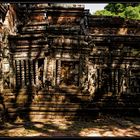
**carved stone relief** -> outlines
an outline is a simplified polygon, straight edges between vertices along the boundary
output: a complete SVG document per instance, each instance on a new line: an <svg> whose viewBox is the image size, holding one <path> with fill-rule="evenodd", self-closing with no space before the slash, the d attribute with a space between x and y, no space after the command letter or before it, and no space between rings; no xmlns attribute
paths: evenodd
<svg viewBox="0 0 140 140"><path fill-rule="evenodd" d="M88 21L87 16L84 15L81 19L80 22L81 34L87 35L88 33L88 29L87 31L88 27Z"/></svg>

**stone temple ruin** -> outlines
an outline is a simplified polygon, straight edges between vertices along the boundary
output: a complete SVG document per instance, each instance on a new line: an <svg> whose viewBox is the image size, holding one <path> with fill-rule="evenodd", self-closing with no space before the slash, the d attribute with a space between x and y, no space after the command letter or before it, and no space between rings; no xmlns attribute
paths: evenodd
<svg viewBox="0 0 140 140"><path fill-rule="evenodd" d="M140 51L139 47L140 35L140 21L125 19L119 17L99 16L91 15L88 10L81 5L69 5L28 3L1 3L0 7L0 86L1 110L5 110L7 119L8 117L15 121L18 116L23 119L34 121L39 120L39 121L51 118L64 117L68 119L81 116L93 116L98 112L119 112L126 114L139 113L140 105Z"/></svg>

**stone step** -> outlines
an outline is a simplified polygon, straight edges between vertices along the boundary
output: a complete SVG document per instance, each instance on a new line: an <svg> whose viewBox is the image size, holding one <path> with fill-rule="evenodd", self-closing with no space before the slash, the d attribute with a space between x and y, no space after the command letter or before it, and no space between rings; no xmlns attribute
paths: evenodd
<svg viewBox="0 0 140 140"><path fill-rule="evenodd" d="M25 41L34 41L35 40L40 41L47 40L45 31L43 32L37 31L39 32L33 33L35 34L28 32L25 33L23 32L19 35L14 38L12 38L15 42L16 43L21 42L21 43ZM20 47L20 44L19 45Z"/></svg>
<svg viewBox="0 0 140 140"><path fill-rule="evenodd" d="M81 30L57 30L53 29L55 30L47 30L47 33L51 34L60 35L70 35L68 34L75 35L79 35L80 31Z"/></svg>
<svg viewBox="0 0 140 140"><path fill-rule="evenodd" d="M23 34L15 36L14 40L17 42L22 41L34 41L35 40L40 41L47 40L46 36L45 38L45 32L44 34L41 30L41 33L34 33L34 35L30 34L32 33L27 33L23 35Z"/></svg>
<svg viewBox="0 0 140 140"><path fill-rule="evenodd" d="M17 41L14 43L18 46L21 46L26 45L27 46L36 45L40 45L40 49L42 46L43 45L47 45L48 43L48 41L46 40L37 40L33 39L35 40L29 40L31 41L23 40Z"/></svg>
<svg viewBox="0 0 140 140"><path fill-rule="evenodd" d="M81 93L79 89L79 91L75 90L69 90L65 91L61 90L60 93L58 90L56 93L55 89L51 89L50 87L49 92L47 89L41 90L36 93L36 89L21 89L18 91L19 90L12 92L14 93L9 92L5 92L4 96L5 95L6 96L15 95L15 94L19 95L23 93L31 95L32 94L41 95L44 96L42 95L56 96L54 95L59 96L59 95L62 96L72 95L75 96L89 96L89 94L87 93Z"/></svg>
<svg viewBox="0 0 140 140"><path fill-rule="evenodd" d="M70 93L68 92L69 93L64 92L60 93L58 92L54 92L50 93L50 91L44 91L46 92L42 91L36 92L35 90L31 91L25 91L27 90L23 91L19 91L12 93L6 93L4 94L5 98L7 96L19 95L23 94L28 95L37 95L41 97L42 95L42 97L45 96L76 96L74 97L79 96L83 96L87 97L90 96L87 92L86 94L84 93L78 92L74 92L74 91Z"/></svg>
<svg viewBox="0 0 140 140"><path fill-rule="evenodd" d="M139 103L128 103L130 104L122 102L117 103L119 102L114 103L110 102L110 103L101 102L97 102L96 105L96 106L101 107L139 107Z"/></svg>
<svg viewBox="0 0 140 140"><path fill-rule="evenodd" d="M46 98L46 100L36 99L30 98L29 100L29 97L22 97L24 98L20 97L17 97L16 101L15 98L12 98L8 99L8 98L3 100L6 102L9 102L14 103L15 102L19 104L22 103L23 104L33 102L37 103L36 102L41 104L46 102L47 103L55 102L58 103L59 102L66 103L70 102L68 103L77 103L81 102L81 103L90 101L86 98L79 98L75 99L69 98L71 99L67 98L56 98L50 99L52 98Z"/></svg>
<svg viewBox="0 0 140 140"><path fill-rule="evenodd" d="M28 45L24 45L20 46L22 45L16 46L16 51L19 50L21 51L21 49L24 50L28 49L32 49L32 51L35 51L36 49L43 48L48 48L48 44L47 46L46 44L41 46L39 45L30 45L30 46Z"/></svg>
<svg viewBox="0 0 140 140"><path fill-rule="evenodd" d="M127 104L123 103L119 102L121 103L118 103L114 104L116 103L109 104L101 102L87 103L86 102L80 103L72 103L68 102L70 103L65 102L61 103L63 102L36 102L28 103L24 103L20 102L22 103L10 103L5 104L5 107L9 109L11 108L20 109L26 109L30 108L31 110L34 109L38 109L40 110L45 109L49 109L50 111L54 109L54 110L56 109L60 110L69 109L67 110L72 109L82 108L81 109L85 108L89 109L87 108L97 108L95 107L102 108L112 108L110 107L115 108L115 107L117 108L119 107L124 108L122 107L127 108L139 108L139 103Z"/></svg>
<svg viewBox="0 0 140 140"><path fill-rule="evenodd" d="M134 96L132 97L121 97L122 99L129 100L135 100L139 99L140 102L140 96L135 96L137 97Z"/></svg>
<svg viewBox="0 0 140 140"><path fill-rule="evenodd" d="M61 102L66 103L64 102L76 103L84 101L91 101L91 99L89 95L75 94L71 94L65 93L61 94L55 93L51 94L43 93L45 94L41 93L40 92L37 96L35 93L30 93L30 91L27 95L25 92L20 92L22 93L17 93L17 96L15 92L15 94L11 94L11 93L4 96L4 101L7 102L15 102L15 100L19 103L26 102L26 98L27 100L30 96L31 97L31 101L30 99L29 103L30 101L35 102L41 103L48 102ZM131 101L129 98L129 101L124 99L122 100L121 98L116 100L109 98L111 99L102 99L102 98L98 100L93 100L92 102L105 104L108 105L124 104L127 105L138 105L139 103L139 99L134 99L136 100L131 99Z"/></svg>
<svg viewBox="0 0 140 140"><path fill-rule="evenodd" d="M40 107L51 106L55 105L53 106L61 106L62 105L71 107L76 106L89 106L87 105L91 104L95 105L97 103L91 102L92 103L85 102L81 103L81 102L74 103L68 102L33 102L25 105L27 106L31 106ZM22 104L18 103L20 104L16 103L14 105L16 107L20 107L21 106L22 107L24 105ZM9 102L5 102L5 105L10 106L12 106L13 104Z"/></svg>
<svg viewBox="0 0 140 140"><path fill-rule="evenodd" d="M85 116L89 116L94 114L97 113L101 112L106 113L108 112L113 113L113 112L117 114L117 113L121 112L119 113L131 113L133 112L140 113L138 108L130 107L107 107L99 108L95 107L97 108L87 109L77 109L76 111L74 110L58 110L48 111L50 110L46 111L42 111L38 110L39 111L31 110L33 111L29 110L17 110L13 109L12 111L12 109L8 111L8 114L12 115L13 113L13 115L17 113L17 115L20 115L24 117L28 116L32 117L31 116L37 117L38 116L46 117L47 115L64 116L68 116L70 117L75 116L79 116L83 117L85 114ZM82 114L83 116L81 116ZM128 111L130 112L127 112Z"/></svg>
<svg viewBox="0 0 140 140"><path fill-rule="evenodd" d="M76 112L78 113L74 112L44 112L46 113L42 112L37 112L39 113L33 112L29 113L25 112L22 113L18 112L18 114L14 113L9 113L8 115L9 121L13 119L14 121L17 117L18 115L21 119L26 120L26 118L29 122L29 120L33 122L33 121L40 122L44 122L49 120L47 119L60 119L73 120L81 118L82 119L83 117L83 119L87 117L88 119L90 115L91 116L92 116L93 119L93 116L97 116L99 114L98 111L99 113L98 109L96 110L95 108L95 110L91 112L88 115L87 112Z"/></svg>
<svg viewBox="0 0 140 140"><path fill-rule="evenodd" d="M12 104L8 105L5 105L6 108L22 108L20 109L24 108L28 107L27 108L31 107L35 108L37 107L49 109L51 112L52 108L57 109L63 109L61 110L66 109L77 109L77 107L78 105L73 105L69 106L64 104L60 105L59 106L56 102L54 105L47 105L51 103L46 104L48 103L45 104L37 103L32 104L34 103L31 104L27 103L13 103L13 106ZM97 108L95 107L101 108L105 108L103 107L108 108L114 108L114 109L118 107L130 108L134 107L132 108L139 108L139 103L131 104L118 103L114 104L105 104L101 102L97 102L97 103L88 104L87 106L87 103L84 107L84 103L83 105L79 105L79 109L80 108L86 108L86 107L93 108Z"/></svg>
<svg viewBox="0 0 140 140"><path fill-rule="evenodd" d="M102 99L98 99L98 101L107 102L118 102L116 101L129 102L140 101L137 97L137 99L127 99L123 98L125 99L120 98L116 99L112 98L107 99L105 98L100 98Z"/></svg>
<svg viewBox="0 0 140 140"><path fill-rule="evenodd" d="M32 11L37 10L41 11L39 10L46 10L44 9L48 8L48 4L43 4L45 3L37 5L36 4L32 4L27 8ZM21 11L25 10L26 12L26 7L28 6L24 5L20 5L20 7Z"/></svg>
<svg viewBox="0 0 140 140"><path fill-rule="evenodd" d="M41 34L45 33L43 34L47 33L47 29L46 28L44 29L38 29L34 30L36 29L28 30L30 29L26 30L23 30L19 33L22 35L29 34L33 35L31 34Z"/></svg>
<svg viewBox="0 0 140 140"><path fill-rule="evenodd" d="M27 101L26 104L22 103L23 102L19 103L15 102L13 103L7 102L6 101L5 106L10 107L10 106L21 107L27 107L25 106L30 107L47 107L45 106L50 107L48 106L53 107L51 106L56 107L64 107L62 106L66 107L64 106L69 107L76 107L80 106L83 107L90 106L94 106L99 102L90 102L92 103L88 102L64 102L58 101L60 102L53 102L55 101L49 102L50 101L46 102L48 101L44 102L40 101L36 102L38 101L35 101L31 102L28 103Z"/></svg>
<svg viewBox="0 0 140 140"><path fill-rule="evenodd" d="M57 115L62 114L69 115L74 114L81 113L85 114L91 112L91 114L93 110L93 112L95 111L99 111L100 109L96 107L97 108L89 108L91 109L87 108L82 109L84 108L69 108L71 109L67 108L63 109L64 108L52 108L54 110L50 110L52 109L50 108L42 110L37 109L23 108L18 109L16 108L9 108L7 109L7 113L15 113L20 114L18 113L23 114L25 115L29 113L31 115L36 115L40 114L45 115L50 114L54 115L52 114L59 114Z"/></svg>
<svg viewBox="0 0 140 140"><path fill-rule="evenodd" d="M46 89L39 91L36 93L36 89L21 89L18 91L13 91L13 92L10 90L5 91L3 94L5 97L8 96L13 96L17 94L18 95L22 94L23 92L26 96L26 94L32 95L31 94L33 95L44 96L91 96L87 93L84 93L80 92L80 89L79 91L75 90L66 90L68 91L63 90L56 92L55 89L51 89L50 87L49 91ZM109 96L110 97L106 96L101 96L103 97L93 98L93 100L98 101L120 101L118 100L127 101L133 101L135 100L140 101L140 99L138 97L140 96L134 97L136 96L130 97L121 97L117 96L119 97Z"/></svg>
<svg viewBox="0 0 140 140"><path fill-rule="evenodd" d="M56 30L59 31L57 30L70 31L77 31L81 30L80 25L75 23L75 26L74 24L72 25L49 25L47 26L47 30L50 31Z"/></svg>
<svg viewBox="0 0 140 140"><path fill-rule="evenodd" d="M90 110L91 111L95 109L95 106L94 108L90 108L86 107L88 108L77 107L73 107L73 108L61 106L62 107L58 106L60 107L23 107L13 108L15 107L11 108L7 108L7 111L10 112L20 112L18 111L27 112L25 111L29 112L33 112L34 111L39 112L73 112L82 111L86 111ZM97 110L97 107L96 108Z"/></svg>
<svg viewBox="0 0 140 140"><path fill-rule="evenodd" d="M41 13L46 13L46 11L45 7L43 8L44 7L40 8L35 8L37 9L33 8L35 9L32 8L30 9L32 13L33 15L33 13L36 14L36 13L41 14L39 13L43 14Z"/></svg>
<svg viewBox="0 0 140 140"><path fill-rule="evenodd" d="M25 53L26 54L25 58L29 53L31 51L32 51L31 54L34 55L32 54L37 55L40 50L42 51L40 52L48 52L48 48L47 43L45 43L41 45L40 44L38 48L32 48L32 45L30 48L30 46L27 48L22 47L18 48L12 50L13 54L14 52L16 56L17 55L19 54L20 56L21 51ZM19 78L20 78L20 77L19 76Z"/></svg>
<svg viewBox="0 0 140 140"><path fill-rule="evenodd" d="M140 113L138 108L134 108L130 107L132 108L125 107L127 108L121 107L111 107L97 108L98 107L86 110L79 110L81 109L74 111L47 111L49 112L43 111L28 111L18 110L17 112L13 110L14 111L8 112L8 114L7 115L10 120L13 118L16 118L18 116L24 120L26 120L26 118L31 121L39 121L39 123L42 119L44 121L49 118L55 119L54 118L58 119L56 118L64 118L68 120L74 119L83 118L87 117L87 118L91 116L93 117L94 115L94 117L99 115L99 113L112 113L112 112L116 114L118 113L119 114L121 113L126 114L131 113L129 114L136 113Z"/></svg>
<svg viewBox="0 0 140 140"><path fill-rule="evenodd" d="M23 40L34 39L40 39L44 38L45 33L43 32L39 33L41 32L36 32L32 33L28 32L30 33L25 33L17 34L17 35L13 37L12 35L11 38L12 39L16 40L15 41L19 40Z"/></svg>
<svg viewBox="0 0 140 140"><path fill-rule="evenodd" d="M47 22L46 21L34 22L29 21L26 25L26 27L31 26L43 26L47 25Z"/></svg>
<svg viewBox="0 0 140 140"><path fill-rule="evenodd" d="M30 104L32 102L36 103L37 102L39 104L45 104L45 102L48 103L54 102L59 103L57 102L65 103L69 103L67 102L72 103L77 103L81 102L81 103L89 101L90 100L88 100L84 98L83 98L79 99L81 98L77 99L73 100L74 99L67 99L69 98L65 99L60 99L62 98L58 99L48 99L48 98L45 100L37 100L37 99L33 101L33 99L28 99L28 97L26 98L27 97L21 98L18 97L16 101L15 98L6 99L3 101L8 102L21 104L25 104L29 103Z"/></svg>
<svg viewBox="0 0 140 140"><path fill-rule="evenodd" d="M81 96L77 97L78 96L74 97L75 96L71 97L67 96L68 97L64 96L55 97L49 96L43 97L43 95L40 99L40 97L36 97L32 96L31 98L32 102L44 103L45 102L61 102L65 103L66 102L75 103L87 101L87 102L92 100L90 100L90 97L86 97L82 96L81 98ZM93 99L93 102L97 103L110 104L108 105L119 104L134 105L140 104L139 103L139 101L137 100L134 101L134 100L129 101L129 102L125 100L121 101L123 100L113 101L111 100L107 101L103 100L95 101ZM9 96L6 98L5 96L4 101L7 102L15 102L16 99L18 103L22 102L21 103L30 97L28 96L24 95L26 96L20 95L22 96L17 96L17 98L16 98L13 96Z"/></svg>
<svg viewBox="0 0 140 140"><path fill-rule="evenodd" d="M41 30L46 30L46 25L48 24L44 25L39 25L37 24L32 26L30 23L30 27L28 24L28 26L24 26L22 29L22 31L33 31L33 30L35 31L38 30L36 31Z"/></svg>
<svg viewBox="0 0 140 140"><path fill-rule="evenodd" d="M102 112L109 113L119 113L117 112L124 113L125 114L126 112L126 114L129 113L131 114L135 112L140 114L139 108L137 107L129 107L125 106L127 107L104 107L100 108L101 113Z"/></svg>

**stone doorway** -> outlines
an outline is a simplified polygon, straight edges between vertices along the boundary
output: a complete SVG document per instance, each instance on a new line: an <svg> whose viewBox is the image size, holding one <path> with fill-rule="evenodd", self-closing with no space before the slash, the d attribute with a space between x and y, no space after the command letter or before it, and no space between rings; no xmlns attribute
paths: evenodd
<svg viewBox="0 0 140 140"><path fill-rule="evenodd" d="M71 85L78 86L79 84L79 61L61 61L61 66L60 81L60 85L67 85L67 86Z"/></svg>

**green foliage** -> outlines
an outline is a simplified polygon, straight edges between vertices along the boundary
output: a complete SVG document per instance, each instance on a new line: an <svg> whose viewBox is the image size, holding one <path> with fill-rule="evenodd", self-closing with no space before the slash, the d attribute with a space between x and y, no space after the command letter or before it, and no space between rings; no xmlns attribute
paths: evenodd
<svg viewBox="0 0 140 140"><path fill-rule="evenodd" d="M96 15L100 15L111 16L114 14L109 11L105 10L100 10L102 11L96 11Z"/></svg>
<svg viewBox="0 0 140 140"><path fill-rule="evenodd" d="M127 7L126 8L124 13L124 17L134 19L140 19L140 6L135 7L129 6Z"/></svg>
<svg viewBox="0 0 140 140"><path fill-rule="evenodd" d="M106 6L105 6L104 10L97 11L96 10L95 15L112 16L119 16L125 18L136 19L140 20L140 4L138 3L110 3Z"/></svg>
<svg viewBox="0 0 140 140"><path fill-rule="evenodd" d="M125 8L125 6L123 4L119 3L115 4L108 4L105 8L106 10L116 14L119 13L123 12Z"/></svg>

